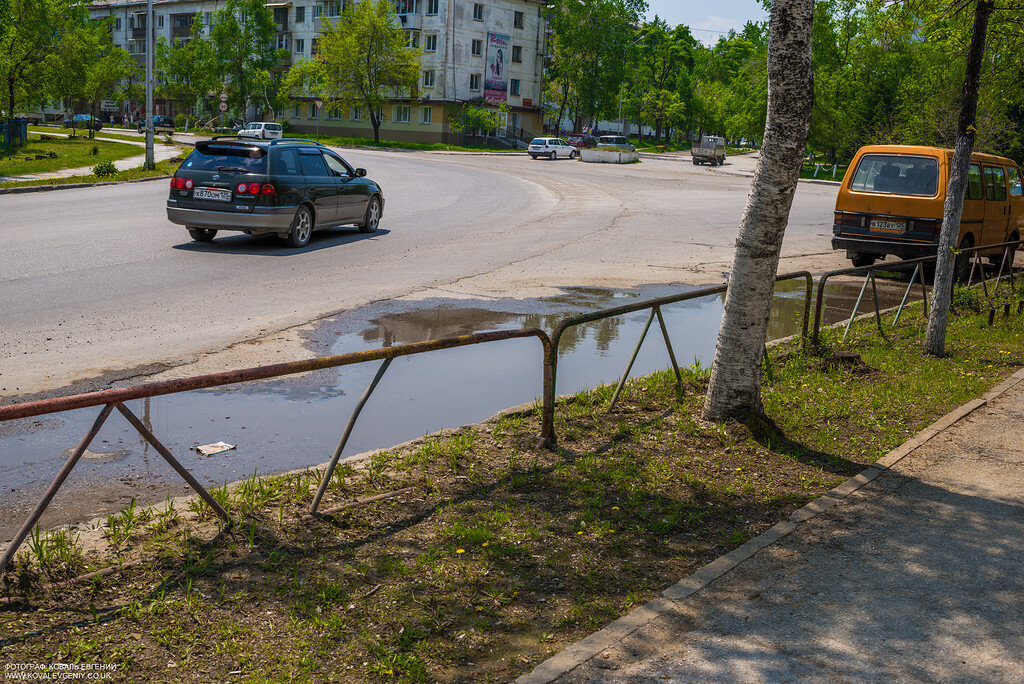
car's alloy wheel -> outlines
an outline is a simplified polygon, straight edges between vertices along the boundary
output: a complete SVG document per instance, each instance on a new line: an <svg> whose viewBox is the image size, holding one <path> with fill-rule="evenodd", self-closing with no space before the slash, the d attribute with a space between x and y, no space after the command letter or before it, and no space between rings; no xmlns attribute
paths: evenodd
<svg viewBox="0 0 1024 684"><path fill-rule="evenodd" d="M214 238L218 230L213 229L194 227L188 227L187 229L193 240L200 242L211 242Z"/></svg>
<svg viewBox="0 0 1024 684"><path fill-rule="evenodd" d="M557 159L557 151L553 150L550 153L549 157L552 161Z"/></svg>
<svg viewBox="0 0 1024 684"><path fill-rule="evenodd" d="M372 233L376 231L378 227L380 218L380 203L378 198L374 196L369 201L363 223L358 226L361 233Z"/></svg>
<svg viewBox="0 0 1024 684"><path fill-rule="evenodd" d="M291 247L298 248L303 247L308 244L313 230L313 222L312 215L308 207L302 206L297 211L292 223L290 232L286 238L286 243Z"/></svg>
<svg viewBox="0 0 1024 684"><path fill-rule="evenodd" d="M571 160L575 159L577 155L576 151L572 151L571 153L570 151L569 159Z"/></svg>

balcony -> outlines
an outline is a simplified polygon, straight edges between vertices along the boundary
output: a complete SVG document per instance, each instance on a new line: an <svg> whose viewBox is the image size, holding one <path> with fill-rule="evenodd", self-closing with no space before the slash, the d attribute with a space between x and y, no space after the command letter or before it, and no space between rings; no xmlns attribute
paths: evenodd
<svg viewBox="0 0 1024 684"><path fill-rule="evenodd" d="M422 28L423 19L422 15L414 13L397 14L398 22L397 27L408 30L421 30Z"/></svg>

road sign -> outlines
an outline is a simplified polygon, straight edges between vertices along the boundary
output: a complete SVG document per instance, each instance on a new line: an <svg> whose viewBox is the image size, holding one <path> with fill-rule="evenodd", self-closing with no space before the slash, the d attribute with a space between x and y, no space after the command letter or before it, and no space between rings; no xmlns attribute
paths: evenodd
<svg viewBox="0 0 1024 684"><path fill-rule="evenodd" d="M223 103L223 102L227 102L229 96L225 93L221 93L219 96L220 101Z"/></svg>
<svg viewBox="0 0 1024 684"><path fill-rule="evenodd" d="M225 112L223 111L227 111L228 107L228 106L226 102L221 102L219 106L220 111Z"/></svg>
<svg viewBox="0 0 1024 684"><path fill-rule="evenodd" d="M102 99L100 108L102 112L115 112L118 110L117 101L108 99Z"/></svg>
<svg viewBox="0 0 1024 684"><path fill-rule="evenodd" d="M318 110L323 108L324 104L323 100L319 99L315 99L314 102Z"/></svg>

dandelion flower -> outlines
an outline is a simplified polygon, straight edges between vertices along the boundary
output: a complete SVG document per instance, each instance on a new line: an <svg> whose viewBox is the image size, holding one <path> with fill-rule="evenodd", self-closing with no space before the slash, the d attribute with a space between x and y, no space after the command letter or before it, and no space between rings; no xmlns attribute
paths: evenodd
<svg viewBox="0 0 1024 684"><path fill-rule="evenodd" d="M461 554L465 552L465 549L461 548L458 548L456 552L457 554Z"/></svg>

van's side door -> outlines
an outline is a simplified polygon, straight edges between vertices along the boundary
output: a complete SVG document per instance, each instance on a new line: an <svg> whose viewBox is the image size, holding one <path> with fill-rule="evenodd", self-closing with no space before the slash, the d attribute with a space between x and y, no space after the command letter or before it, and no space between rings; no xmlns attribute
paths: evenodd
<svg viewBox="0 0 1024 684"><path fill-rule="evenodd" d="M336 222L338 194L338 181L327 167L320 151L316 149L310 150L299 150L299 159L309 198L313 201L316 213L316 226L331 225Z"/></svg>
<svg viewBox="0 0 1024 684"><path fill-rule="evenodd" d="M1006 173L1004 166L984 165L985 200L984 223L980 240L976 240L976 245L996 244L1003 241L1007 233L1007 228L1009 220L1009 204L1007 200Z"/></svg>
<svg viewBox="0 0 1024 684"><path fill-rule="evenodd" d="M1016 233L1018 238L1024 234L1024 185L1024 181L1018 168L1011 165L1008 169L1009 192L1010 208L1010 218L1008 228L1008 235L1007 239L1009 239L1009 234Z"/></svg>

